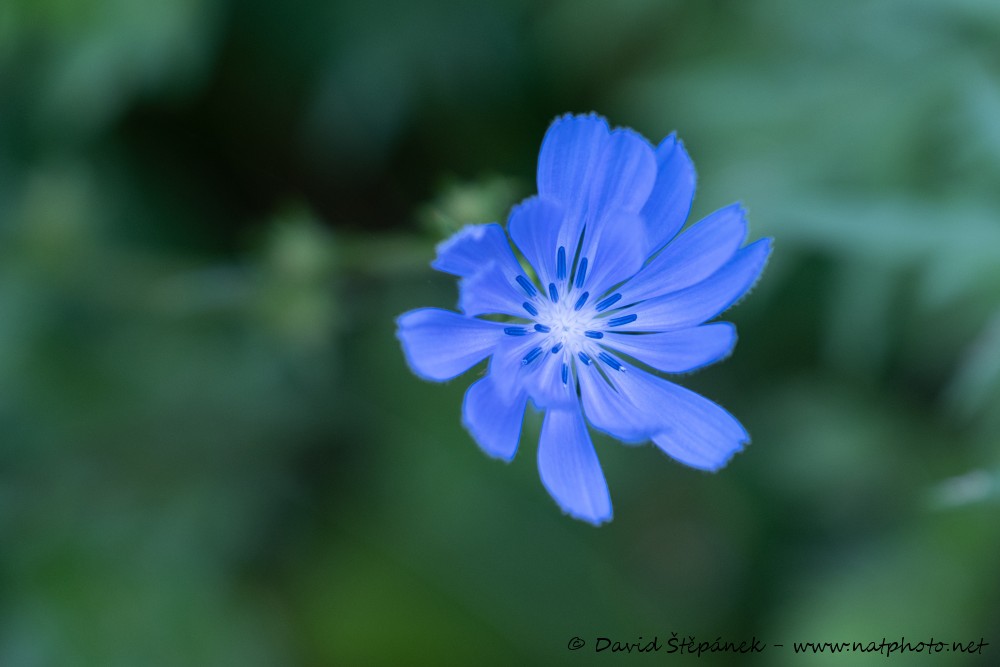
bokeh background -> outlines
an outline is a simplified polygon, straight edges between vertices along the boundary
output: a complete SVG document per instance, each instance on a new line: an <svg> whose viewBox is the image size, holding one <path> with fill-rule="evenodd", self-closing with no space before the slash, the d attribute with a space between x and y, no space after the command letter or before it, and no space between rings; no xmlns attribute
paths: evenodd
<svg viewBox="0 0 1000 667"><path fill-rule="evenodd" d="M792 654L792 641L908 640L989 641L981 656L918 656L935 665L997 664L1000 659L1000 153L1000 4L990 0L801 3L796 0L584 2L273 2L262 0L6 0L0 4L0 666L572 664L614 660L593 650L594 640L687 636L785 643L759 656L703 655L698 664L867 664L858 655L822 659ZM467 378L432 386L409 373L394 337L394 317L410 308L456 304L455 281L429 270L434 244L465 223L504 220L511 205L531 193L538 147L548 123L560 113L592 109L655 140L677 129L700 172L693 220L738 199L749 209L752 237L774 236L774 257L753 295L723 317L738 324L741 340L732 359L679 381L725 405L749 427L754 444L717 475L685 469L650 447L630 448L596 437L615 507L615 521L598 529L563 516L539 483L534 459L539 419L528 418L518 458L508 466L483 456L459 424ZM565 648L574 635L588 642L578 653Z"/></svg>

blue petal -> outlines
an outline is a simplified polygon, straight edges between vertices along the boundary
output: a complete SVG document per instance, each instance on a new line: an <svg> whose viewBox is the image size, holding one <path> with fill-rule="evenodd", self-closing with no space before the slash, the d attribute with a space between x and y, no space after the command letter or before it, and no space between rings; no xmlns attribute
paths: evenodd
<svg viewBox="0 0 1000 667"><path fill-rule="evenodd" d="M537 183L539 195L556 199L572 209L568 212L576 218L588 199L592 179L602 170L601 163L610 130L605 119L594 114L586 116L565 115L556 119L547 130L540 149L537 171Z"/></svg>
<svg viewBox="0 0 1000 667"><path fill-rule="evenodd" d="M459 305L463 313L471 316L500 313L523 317L524 295L515 280L523 272L507 240L506 234L501 226L495 223L491 224L466 226L437 246L437 257L431 266L437 270L461 276Z"/></svg>
<svg viewBox="0 0 1000 667"><path fill-rule="evenodd" d="M593 257L598 247L610 237L619 233L619 221L628 214L638 214L652 189L656 174L655 158L652 148L642 136L628 129L616 129L608 137L604 158L600 163L601 170L594 174L586 206L578 217L585 230L581 250L581 256ZM637 230L626 230L635 240L643 243L641 254L643 260L649 255L644 224L640 223Z"/></svg>
<svg viewBox="0 0 1000 667"><path fill-rule="evenodd" d="M611 211L638 213L650 194L656 177L656 162L653 149L641 136L631 130L620 129L610 132L606 121L597 115L579 116L566 115L557 119L550 127L543 141L538 164L538 191L541 196L557 200L566 208L566 221L560 235L559 244L574 250L584 228L601 223Z"/></svg>
<svg viewBox="0 0 1000 667"><path fill-rule="evenodd" d="M713 213L686 230L670 244L620 290L626 299L633 302L674 292L695 284L708 277L731 259L746 239L747 227L744 209L735 204Z"/></svg>
<svg viewBox="0 0 1000 667"><path fill-rule="evenodd" d="M611 519L612 512L608 488L595 451L580 411L579 404L567 409L551 409L546 412L539 441L538 462L541 479L546 489L564 511L574 517L597 525Z"/></svg>
<svg viewBox="0 0 1000 667"><path fill-rule="evenodd" d="M544 354L533 363L531 372L524 377L524 385L535 405L542 409L555 408L566 408L579 402L576 392L576 386L573 378L568 375L566 384L562 380L562 371L565 360L563 354L551 354L549 349L545 349Z"/></svg>
<svg viewBox="0 0 1000 667"><path fill-rule="evenodd" d="M538 274L544 286L556 281L558 272L557 260L559 244L559 237L565 209L558 202L540 197L533 197L514 208L511 213L508 224L508 229L512 239L522 253ZM575 246L563 250L571 263Z"/></svg>
<svg viewBox="0 0 1000 667"><path fill-rule="evenodd" d="M580 392L584 410L588 421L596 428L621 440L627 444L632 444L648 440L654 431L658 430L659 426L648 419L637 419L637 408L605 380L595 366L578 365L577 369L580 382Z"/></svg>
<svg viewBox="0 0 1000 667"><path fill-rule="evenodd" d="M490 364L490 375L493 379L496 390L503 395L513 395L521 391L528 391L532 385L533 373L539 368L535 365L524 365L522 361L528 353L538 346L539 334L531 332L524 336L504 336L498 343ZM539 362L546 360L535 360Z"/></svg>
<svg viewBox="0 0 1000 667"><path fill-rule="evenodd" d="M511 394L499 391L490 374L470 386L465 395L463 406L463 424L483 450L491 456L508 461L512 459L516 452L528 396L522 391Z"/></svg>
<svg viewBox="0 0 1000 667"><path fill-rule="evenodd" d="M655 183L657 172L655 153L648 141L638 133L626 128L617 128L607 137L604 155L598 165L599 169L593 174L589 194L588 208L595 219L600 219L606 212L616 210L639 213L648 199Z"/></svg>
<svg viewBox="0 0 1000 667"><path fill-rule="evenodd" d="M724 466L731 456L749 442L749 435L739 422L725 410L713 402L687 389L628 365L627 372L611 375L615 385L641 416L638 421L657 424L658 428L652 436L654 443L676 460L696 468L714 470Z"/></svg>
<svg viewBox="0 0 1000 667"><path fill-rule="evenodd" d="M444 381L455 377L490 355L504 336L502 324L465 316L449 311L432 308L425 308L405 313L397 319L397 334L408 362L413 371L422 378L435 381Z"/></svg>
<svg viewBox="0 0 1000 667"><path fill-rule="evenodd" d="M689 213L695 190L696 176L692 162L685 149L683 143L673 133L661 142L656 151L657 172L654 187L642 211L646 223L651 252L655 252L670 240L680 230Z"/></svg>
<svg viewBox="0 0 1000 667"><path fill-rule="evenodd" d="M608 374L615 388L602 388L595 382L590 383L591 400L584 393L584 403L588 418L596 427L617 437L633 441L650 438L670 456L687 465L706 470L715 470L723 466L749 439L747 432L735 418L715 403L689 390L626 363L626 371ZM581 390L584 391L584 373L581 371Z"/></svg>
<svg viewBox="0 0 1000 667"><path fill-rule="evenodd" d="M523 303L531 300L517 281L518 276L524 278L519 266L516 270L508 267L506 262L487 262L475 273L461 280L459 286L459 307L466 315L473 316L487 314L505 314L513 316L524 317L526 313Z"/></svg>
<svg viewBox="0 0 1000 667"><path fill-rule="evenodd" d="M586 231L581 256L588 258L588 269L582 288L588 290L593 294L600 294L637 273L640 269L646 257L647 243L644 223L641 217L635 214L618 212L610 215L598 225L594 225Z"/></svg>
<svg viewBox="0 0 1000 667"><path fill-rule="evenodd" d="M508 394L524 391L539 408L564 408L578 402L574 383L570 377L566 383L562 383L563 354L551 354L551 344L542 344L543 336L532 331L524 336L505 336L498 344L491 362L490 371L499 392ZM522 361L538 347L540 351L527 365Z"/></svg>
<svg viewBox="0 0 1000 667"><path fill-rule="evenodd" d="M471 276L483 267L485 262L502 262L508 269L517 267L517 261L513 254L502 227L495 223L477 225L469 225L463 228L441 243L436 248L437 256L431 265L434 269L462 277Z"/></svg>
<svg viewBox="0 0 1000 667"><path fill-rule="evenodd" d="M708 278L686 289L647 301L620 312L638 314L636 320L618 327L618 331L665 331L690 327L702 323L727 309L751 289L766 264L770 251L770 239L764 238L740 250L735 257Z"/></svg>
<svg viewBox="0 0 1000 667"><path fill-rule="evenodd" d="M667 373L685 373L718 361L729 355L736 341L736 329L732 324L721 322L667 332L641 335L606 332L603 342L608 347L629 355L647 365Z"/></svg>
<svg viewBox="0 0 1000 667"><path fill-rule="evenodd" d="M654 435L652 440L663 451L676 460L689 466L703 470L714 471L724 467L735 453L739 452L751 439L737 419L719 405L697 394L677 385L670 385L671 402L668 409L673 417L667 429Z"/></svg>

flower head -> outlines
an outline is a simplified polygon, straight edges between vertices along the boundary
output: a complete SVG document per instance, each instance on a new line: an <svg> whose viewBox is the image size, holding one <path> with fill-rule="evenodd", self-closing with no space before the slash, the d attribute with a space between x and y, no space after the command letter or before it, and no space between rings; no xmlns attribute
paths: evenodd
<svg viewBox="0 0 1000 667"><path fill-rule="evenodd" d="M450 380L489 356L489 373L471 385L464 398L463 423L485 453L508 461L515 455L528 400L545 413L538 448L538 465L543 484L565 513L596 524L611 519L610 495L586 424L628 443L651 441L675 460L702 470L718 470L750 440L740 423L720 406L656 374L688 372L726 357L736 342L735 327L723 322L704 324L739 300L756 282L770 254L770 238L742 246L748 232L743 210L736 204L715 212L678 235L690 209L695 183L694 168L682 144L673 134L654 147L631 129L610 129L604 118L595 115L559 117L548 129L541 148L537 174L538 194L512 209L506 231L499 224L469 225L439 245L433 268L460 277L460 313L427 307L400 316L397 334L412 370L423 378L436 381ZM508 235L526 262L519 261L508 240Z"/></svg>

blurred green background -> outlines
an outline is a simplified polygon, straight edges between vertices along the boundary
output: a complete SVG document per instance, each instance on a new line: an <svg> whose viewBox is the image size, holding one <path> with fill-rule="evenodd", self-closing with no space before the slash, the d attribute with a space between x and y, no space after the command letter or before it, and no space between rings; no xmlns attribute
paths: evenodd
<svg viewBox="0 0 1000 667"><path fill-rule="evenodd" d="M1000 5L993 0L804 3L791 0L684 2L267 2L263 0L4 0L0 19L0 665L224 665L573 664L616 660L593 651L594 640L687 636L785 643L758 656L702 655L698 664L881 664L885 657L793 655L791 642L892 639L991 642L979 656L919 656L935 666L1000 662L1000 410ZM655 140L677 129L700 173L693 219L738 199L749 208L752 238L774 236L774 257L754 295L724 318L738 323L741 339L733 359L680 381L727 406L749 428L754 444L717 475L689 470L654 451L595 439L616 507L614 522L598 529L562 516L539 482L534 459L539 419L528 419L519 456L508 466L483 456L459 424L466 379L426 385L409 373L394 337L394 317L417 306L455 307L455 282L428 269L434 244L465 223L504 220L511 204L532 193L537 149L549 121L562 112L594 110ZM619 661L696 660L661 654ZM588 642L578 653L565 648L574 635Z"/></svg>

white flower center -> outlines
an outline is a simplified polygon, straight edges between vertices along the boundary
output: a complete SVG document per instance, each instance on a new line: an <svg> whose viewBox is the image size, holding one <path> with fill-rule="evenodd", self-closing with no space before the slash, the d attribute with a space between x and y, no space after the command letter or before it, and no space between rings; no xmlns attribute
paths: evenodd
<svg viewBox="0 0 1000 667"><path fill-rule="evenodd" d="M586 305L577 310L572 299L575 295L571 292L556 302L544 299L539 305L539 314L535 321L549 329L546 339L547 347L559 345L565 346L568 353L575 356L578 352L589 350L594 344L586 344L597 336L587 338L586 332L604 328L595 318L595 313L592 305Z"/></svg>
<svg viewBox="0 0 1000 667"><path fill-rule="evenodd" d="M617 292L600 299L592 298L590 292L584 289L588 261L586 257L581 258L575 274L568 274L565 250L560 246L557 255L557 280L540 290L523 275L516 276L515 281L529 299L523 303L523 309L534 319L535 325L505 327L505 333L512 336L530 336L534 338L524 349L528 350L521 361L524 366L551 368L549 359L559 359L562 384L567 386L572 376L570 370L579 362L590 366L596 359L615 370L624 372L625 366L602 347L599 341L604 338L608 328L628 324L637 318L637 314L611 317L601 314L620 306L623 295Z"/></svg>

